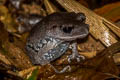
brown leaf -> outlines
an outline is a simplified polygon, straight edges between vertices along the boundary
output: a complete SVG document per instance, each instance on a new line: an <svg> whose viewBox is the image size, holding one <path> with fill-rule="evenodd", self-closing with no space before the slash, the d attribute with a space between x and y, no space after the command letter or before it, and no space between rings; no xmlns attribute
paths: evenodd
<svg viewBox="0 0 120 80"><path fill-rule="evenodd" d="M4 25L5 29L9 32L16 32L15 26L17 25L15 21L12 17L8 10L5 6L1 5L0 6L0 20Z"/></svg>
<svg viewBox="0 0 120 80"><path fill-rule="evenodd" d="M120 2L116 2L116 3L109 4L104 6L101 8L95 10L95 12L108 19L115 22L116 21L120 19L120 13L119 15L120 11Z"/></svg>
<svg viewBox="0 0 120 80"><path fill-rule="evenodd" d="M45 68L43 69L47 69L45 70L41 71L43 70L39 71L43 73L40 73L39 79L48 80L54 80L52 79L59 80L74 80L72 79L77 80L104 80L108 78L120 78L116 76L119 74L119 70L117 66L115 65L112 55L117 52L120 51L120 42L119 42L117 43L116 43L109 47L104 50L100 51L102 52L96 53L98 54L94 57L85 61L78 63L72 63L68 65L71 65L72 70L71 72L67 72L62 74L56 74L52 68L48 66L47 65L43 67ZM62 67L67 65L69 64L65 64L61 65L56 65L55 67L58 69L62 69ZM52 72L51 70L52 69Z"/></svg>

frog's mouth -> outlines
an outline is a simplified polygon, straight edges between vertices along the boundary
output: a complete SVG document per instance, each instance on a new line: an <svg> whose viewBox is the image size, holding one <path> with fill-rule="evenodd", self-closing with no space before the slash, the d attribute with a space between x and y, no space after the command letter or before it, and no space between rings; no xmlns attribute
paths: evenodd
<svg viewBox="0 0 120 80"><path fill-rule="evenodd" d="M75 39L79 38L77 39L82 39L86 37L88 34L81 34L83 35L71 36L63 37L59 37L59 39L65 39L63 40L67 39L65 40L70 39L71 40Z"/></svg>

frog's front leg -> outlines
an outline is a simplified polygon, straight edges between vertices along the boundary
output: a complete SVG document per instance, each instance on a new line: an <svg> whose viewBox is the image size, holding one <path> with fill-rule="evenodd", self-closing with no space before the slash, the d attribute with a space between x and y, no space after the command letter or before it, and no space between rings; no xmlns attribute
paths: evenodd
<svg viewBox="0 0 120 80"><path fill-rule="evenodd" d="M72 43L70 47L72 50L72 55L68 56L68 61L70 64L72 59L76 59L78 63L79 62L81 61L79 60L84 60L85 58L85 57L79 54L77 47L77 42L73 42L75 43Z"/></svg>

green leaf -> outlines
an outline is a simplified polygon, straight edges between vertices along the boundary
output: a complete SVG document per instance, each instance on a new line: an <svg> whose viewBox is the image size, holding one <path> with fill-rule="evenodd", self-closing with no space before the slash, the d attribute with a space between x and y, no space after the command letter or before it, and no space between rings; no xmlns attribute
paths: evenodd
<svg viewBox="0 0 120 80"><path fill-rule="evenodd" d="M37 80L38 72L39 72L38 69L38 68L33 71L31 76L27 79L24 80Z"/></svg>

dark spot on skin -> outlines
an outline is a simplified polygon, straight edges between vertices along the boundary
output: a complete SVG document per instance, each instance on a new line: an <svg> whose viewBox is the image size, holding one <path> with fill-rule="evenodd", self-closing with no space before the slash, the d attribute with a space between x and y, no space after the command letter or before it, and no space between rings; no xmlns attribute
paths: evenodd
<svg viewBox="0 0 120 80"><path fill-rule="evenodd" d="M28 45L27 43L27 47L32 48L33 48L33 46L30 42Z"/></svg>
<svg viewBox="0 0 120 80"><path fill-rule="evenodd" d="M28 44L27 45L27 49L29 49L29 48L34 51L36 52L40 51L38 49L38 47L32 45L34 44L30 43Z"/></svg>
<svg viewBox="0 0 120 80"><path fill-rule="evenodd" d="M35 50L38 51L40 50L40 46L35 46Z"/></svg>

